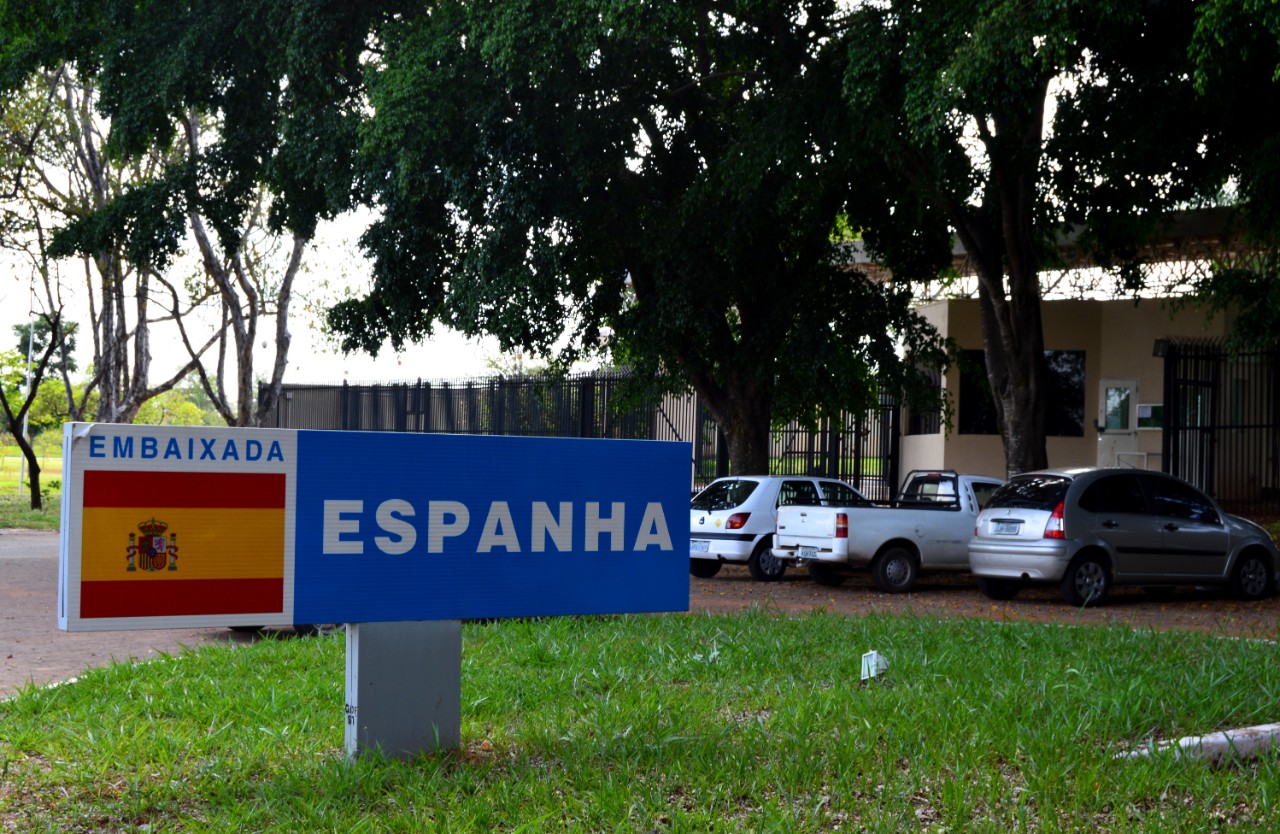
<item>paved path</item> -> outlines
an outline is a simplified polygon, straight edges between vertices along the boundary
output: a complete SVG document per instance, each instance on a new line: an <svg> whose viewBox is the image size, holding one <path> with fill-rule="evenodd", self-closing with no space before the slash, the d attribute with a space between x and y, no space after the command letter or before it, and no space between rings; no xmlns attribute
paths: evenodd
<svg viewBox="0 0 1280 834"><path fill-rule="evenodd" d="M1106 606L1081 610L1063 604L1054 587L1029 588L1011 602L994 602L978 593L969 574L926 574L911 595L886 595L876 591L867 572L856 574L840 588L824 588L793 570L780 583L754 583L744 567L728 567L711 579L691 579L690 606L693 611L728 612L755 606L798 612L819 609L846 615L908 612L916 616L977 617L1006 621L1047 622L1207 632L1218 635L1275 639L1280 632L1280 595L1252 604L1225 597L1221 590L1181 589L1167 599L1154 600L1137 588L1115 589ZM30 682L41 685L70 678L87 667L103 665L112 660L143 659L211 643L248 643L257 638L222 628L208 629L63 633L56 626L58 534L0 529L0 700Z"/></svg>
<svg viewBox="0 0 1280 834"><path fill-rule="evenodd" d="M103 665L113 660L142 659L179 652L182 647L218 642L244 642L253 638L222 629L91 632L66 633L57 628L58 534L50 532L0 529L0 700L29 683L42 685L72 677L87 667Z"/></svg>

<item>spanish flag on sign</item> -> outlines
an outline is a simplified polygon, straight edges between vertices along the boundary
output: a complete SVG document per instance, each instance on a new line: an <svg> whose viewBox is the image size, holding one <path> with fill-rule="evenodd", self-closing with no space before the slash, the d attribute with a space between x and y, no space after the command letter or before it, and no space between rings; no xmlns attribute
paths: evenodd
<svg viewBox="0 0 1280 834"><path fill-rule="evenodd" d="M283 612L286 480L284 473L162 472L88 470L84 472L80 612L81 619L159 616L210 615Z"/></svg>

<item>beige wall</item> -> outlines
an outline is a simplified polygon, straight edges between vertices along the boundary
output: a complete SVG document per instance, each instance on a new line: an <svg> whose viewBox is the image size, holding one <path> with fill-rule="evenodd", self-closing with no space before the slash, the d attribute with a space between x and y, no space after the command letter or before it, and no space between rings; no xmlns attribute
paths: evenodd
<svg viewBox="0 0 1280 834"><path fill-rule="evenodd" d="M1163 396L1163 360L1153 355L1155 340L1166 337L1218 337L1226 334L1227 323L1222 316L1213 317L1201 308L1189 306L1176 310L1156 299L1108 301L1046 301L1042 306L1046 350L1084 350L1086 357L1084 437L1051 437L1046 440L1050 466L1095 465L1098 453L1098 382L1103 379L1136 379L1139 403L1161 403ZM948 434L903 437L903 469L940 467L981 474L1003 476L1005 471L1004 449L998 436L961 435L953 431ZM962 349L982 349L980 310L975 300L958 300L927 305L919 311L945 335L955 338ZM1149 454L1149 467L1160 468L1161 431L1139 430L1138 450ZM944 383L953 404L958 405L959 371L951 368Z"/></svg>

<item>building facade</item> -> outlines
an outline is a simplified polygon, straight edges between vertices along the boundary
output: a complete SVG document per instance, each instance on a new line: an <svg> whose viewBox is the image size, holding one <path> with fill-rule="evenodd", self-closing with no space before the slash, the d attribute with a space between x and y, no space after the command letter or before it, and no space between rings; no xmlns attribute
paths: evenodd
<svg viewBox="0 0 1280 834"><path fill-rule="evenodd" d="M1047 450L1050 467L1119 465L1156 470L1164 469L1162 460L1165 363L1160 346L1171 339L1222 339L1228 333L1229 321L1189 302L1176 306L1156 299L1126 300L1058 300L1042 302L1045 348L1052 375ZM965 360L950 369L942 382L953 404L954 418L949 427L934 419L908 418L901 448L901 470L940 467L1001 477L1005 476L1005 456L986 385L980 312L977 300L945 300L925 306L919 312L959 345Z"/></svg>

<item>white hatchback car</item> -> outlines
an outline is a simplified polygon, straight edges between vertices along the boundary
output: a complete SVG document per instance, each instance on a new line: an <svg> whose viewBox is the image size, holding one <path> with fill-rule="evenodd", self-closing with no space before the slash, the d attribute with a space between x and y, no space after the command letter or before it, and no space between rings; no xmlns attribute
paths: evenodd
<svg viewBox="0 0 1280 834"><path fill-rule="evenodd" d="M783 504L833 505L844 506L867 501L858 491L848 484L834 479L799 476L735 476L716 479L691 500L690 574L704 578L714 576L725 562L745 563L754 579L765 581L777 580L785 573L786 563L773 557L770 548L776 525L777 507Z"/></svg>

